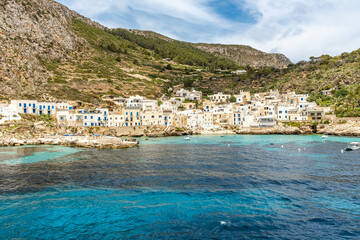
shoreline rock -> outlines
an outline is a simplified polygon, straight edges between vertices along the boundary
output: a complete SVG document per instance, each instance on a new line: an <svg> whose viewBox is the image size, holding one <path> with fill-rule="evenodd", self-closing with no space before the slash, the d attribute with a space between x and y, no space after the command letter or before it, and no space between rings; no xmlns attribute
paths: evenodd
<svg viewBox="0 0 360 240"><path fill-rule="evenodd" d="M130 142L124 143L119 137L135 138L136 137L153 137L151 138L174 136L195 135L199 134L204 135L222 135L235 134L258 135L269 135L273 134L280 135L295 135L318 134L341 136L360 137L360 123L348 121L342 124L336 123L315 125L311 123L295 127L279 125L269 128L247 128L212 131L202 130L191 130L182 128L159 126L144 126L132 127L110 128L89 128L83 127L73 128L69 127L47 126L45 122L29 123L17 123L0 125L0 147L12 146L33 145L59 145L89 148L95 147L100 149L113 148L125 148L139 146L139 142L134 142L130 144Z"/></svg>
<svg viewBox="0 0 360 240"><path fill-rule="evenodd" d="M0 142L1 147L19 146L32 145L57 145L73 147L91 148L106 149L112 149L129 148L139 146L139 141L124 141L118 138L103 136L99 137L87 136L66 136L56 135L54 136L47 136L37 137L21 140L14 138L10 138L2 139Z"/></svg>

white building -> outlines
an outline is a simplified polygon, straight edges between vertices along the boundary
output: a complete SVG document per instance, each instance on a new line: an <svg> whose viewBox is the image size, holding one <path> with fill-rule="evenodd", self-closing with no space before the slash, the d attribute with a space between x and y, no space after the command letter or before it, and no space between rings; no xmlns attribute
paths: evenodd
<svg viewBox="0 0 360 240"><path fill-rule="evenodd" d="M80 109L76 111L77 113L77 117L82 117L83 121L83 126L87 127L88 126L108 126L108 120L109 122L108 115L109 117L109 112L107 108L98 108L94 110L84 109Z"/></svg>
<svg viewBox="0 0 360 240"><path fill-rule="evenodd" d="M10 105L0 105L0 124L3 124L8 121L20 121L21 119L17 110L14 106Z"/></svg>
<svg viewBox="0 0 360 240"><path fill-rule="evenodd" d="M135 96L131 96L128 98L126 102L126 106L130 107L134 106L143 107L143 103L144 97L137 95Z"/></svg>
<svg viewBox="0 0 360 240"><path fill-rule="evenodd" d="M108 123L107 123L109 127L120 127L125 126L124 115L119 113L111 113L108 118Z"/></svg>
<svg viewBox="0 0 360 240"><path fill-rule="evenodd" d="M72 106L68 103L43 102L39 102L36 100L11 100L11 105L16 108L16 109L19 113L30 114L39 115L46 114L54 116L56 116L56 112L58 108L63 110L66 109L72 110Z"/></svg>
<svg viewBox="0 0 360 240"><path fill-rule="evenodd" d="M182 89L177 90L174 94L174 97L185 99L194 100L200 100L202 97L202 92L198 91L196 91L193 89L190 91L182 88Z"/></svg>
<svg viewBox="0 0 360 240"><path fill-rule="evenodd" d="M219 103L223 103L227 102L228 99L230 99L231 95L227 94L224 94L220 92L219 93L212 95L209 96L210 100L213 102Z"/></svg>

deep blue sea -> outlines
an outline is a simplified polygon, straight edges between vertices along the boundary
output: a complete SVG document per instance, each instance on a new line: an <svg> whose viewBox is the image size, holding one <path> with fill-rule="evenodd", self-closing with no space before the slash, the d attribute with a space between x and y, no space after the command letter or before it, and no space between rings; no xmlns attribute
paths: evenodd
<svg viewBox="0 0 360 240"><path fill-rule="evenodd" d="M0 148L0 239L282 239L360 239L360 151L342 152L349 141L360 141L356 138L328 137L325 141L319 136L278 136L231 135L225 136L192 136L189 142L180 137L142 139L140 148L112 150L81 149L58 146L45 146Z"/></svg>

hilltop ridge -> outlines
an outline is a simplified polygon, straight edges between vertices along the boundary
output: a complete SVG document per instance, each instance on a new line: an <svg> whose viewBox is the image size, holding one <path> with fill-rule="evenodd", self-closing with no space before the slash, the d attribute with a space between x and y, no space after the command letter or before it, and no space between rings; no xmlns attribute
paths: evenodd
<svg viewBox="0 0 360 240"><path fill-rule="evenodd" d="M189 43L193 46L199 49L204 51L215 55L220 57L229 59L235 62L240 65L244 66L248 65L255 68L267 66L271 67L280 68L284 68L288 65L292 63L284 54L276 53L267 53L256 49L246 45L234 45L220 44L198 43ZM170 42L176 41L176 40L152 31L146 31L131 29L123 29L135 34L147 37L158 38Z"/></svg>
<svg viewBox="0 0 360 240"><path fill-rule="evenodd" d="M200 43L196 44L192 44L196 47L200 49L221 57L225 57L234 61L240 65L248 65L255 68L267 66L271 66L277 68L284 68L288 66L288 65L292 63L285 55L277 53L266 53L248 46L244 45L235 45L215 44Z"/></svg>

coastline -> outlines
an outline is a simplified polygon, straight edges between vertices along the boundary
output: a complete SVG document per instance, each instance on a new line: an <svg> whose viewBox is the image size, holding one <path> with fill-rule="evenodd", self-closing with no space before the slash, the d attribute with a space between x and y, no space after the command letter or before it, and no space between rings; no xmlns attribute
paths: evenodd
<svg viewBox="0 0 360 240"><path fill-rule="evenodd" d="M134 140L135 141L123 141L122 139L113 137L105 136L74 136L52 135L47 136L35 137L24 139L19 139L14 137L5 139L6 140L0 140L0 147L22 146L29 145L59 145L73 147L89 148L108 149L112 149L129 148L139 146L139 142Z"/></svg>
<svg viewBox="0 0 360 240"><path fill-rule="evenodd" d="M112 149L127 148L139 146L139 142L134 139L125 141L120 138L151 137L149 138L176 136L193 135L233 135L237 134L242 135L310 135L315 134L339 136L343 136L360 137L360 124L356 122L350 122L345 124L323 124L313 125L309 124L299 127L295 127L279 125L273 127L263 128L246 128L222 130L191 130L182 128L168 127L169 128L155 126L149 127L136 127L104 128L92 129L92 132L87 128L69 128L47 127L42 123L38 123L17 125L11 124L6 126L2 125L0 130L0 147L31 145L61 145L75 147L107 149Z"/></svg>

